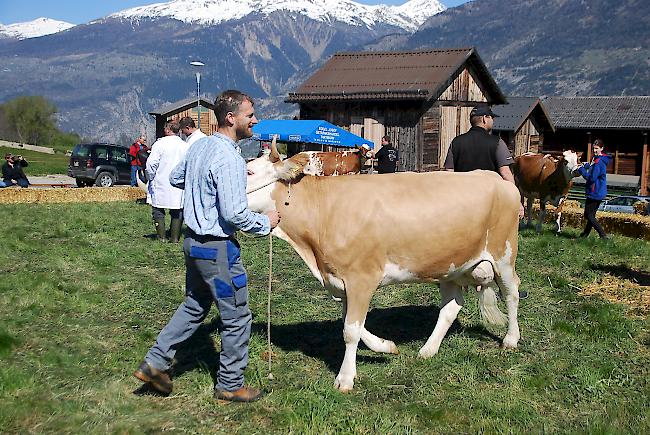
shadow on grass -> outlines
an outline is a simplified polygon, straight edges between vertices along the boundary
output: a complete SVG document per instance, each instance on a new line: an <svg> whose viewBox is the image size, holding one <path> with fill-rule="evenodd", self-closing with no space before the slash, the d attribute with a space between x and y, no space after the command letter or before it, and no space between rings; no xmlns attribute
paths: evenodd
<svg viewBox="0 0 650 435"><path fill-rule="evenodd" d="M344 358L345 347L342 335L343 326L341 320L327 320L295 323L286 325L272 325L272 341L274 345L279 347L286 351L298 351L308 356L323 361L333 373L337 373ZM398 345L418 341L426 341L432 332L437 321L439 313L439 308L431 306L402 306L392 308L374 309L369 312L365 324L368 331L382 338L394 341ZM500 343L500 338L492 334L484 328L479 326L465 328L455 320L448 332L447 337L453 334L463 333L473 337L490 339ZM368 363L386 363L388 357L383 354L374 354L373 356L361 355L356 356L358 361ZM253 330L262 334L266 334L266 323L254 323ZM360 349L366 348L360 341Z"/></svg>
<svg viewBox="0 0 650 435"><path fill-rule="evenodd" d="M612 265L594 264L590 268L595 271L599 271L611 274L623 279L626 279L634 282L642 286L650 286L650 273L634 270L622 265Z"/></svg>
<svg viewBox="0 0 650 435"><path fill-rule="evenodd" d="M298 351L310 357L323 361L330 371L337 373L343 360L345 349L342 333L342 320L311 321L280 325L272 325L272 343L285 351ZM366 328L379 337L394 341L397 345L419 341L426 341L434 329L439 313L439 308L432 306L403 306L390 308L374 309L367 314ZM219 319L215 318L212 322L201 325L190 339L178 349L172 375L176 377L200 367L207 370L216 384L219 362L219 353L215 347L212 335L218 332ZM462 333L480 340L486 339L500 343L500 338L481 326L463 327L458 321L454 321L446 336ZM385 364L388 356L382 354L364 355L359 354L356 358L358 362ZM252 331L266 336L266 322L253 322ZM143 392L134 391L135 394L153 394L146 388ZM366 345L360 344L360 349L364 349Z"/></svg>

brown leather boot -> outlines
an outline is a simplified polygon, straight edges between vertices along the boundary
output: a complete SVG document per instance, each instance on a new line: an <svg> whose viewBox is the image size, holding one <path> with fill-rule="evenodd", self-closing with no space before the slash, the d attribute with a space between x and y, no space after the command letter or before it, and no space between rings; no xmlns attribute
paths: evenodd
<svg viewBox="0 0 650 435"><path fill-rule="evenodd" d="M216 399L234 402L253 402L259 400L263 396L263 392L259 389L251 387L244 386L236 391L231 392L215 388L214 396Z"/></svg>
<svg viewBox="0 0 650 435"><path fill-rule="evenodd" d="M152 387L161 393L166 395L170 394L173 388L172 380L166 372L157 369L151 366L144 360L133 374L136 378L146 383L150 383Z"/></svg>

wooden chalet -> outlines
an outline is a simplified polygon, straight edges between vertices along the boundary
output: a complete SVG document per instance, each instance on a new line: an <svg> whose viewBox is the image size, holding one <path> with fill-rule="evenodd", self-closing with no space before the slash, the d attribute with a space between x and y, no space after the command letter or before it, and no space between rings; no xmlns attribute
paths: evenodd
<svg viewBox="0 0 650 435"><path fill-rule="evenodd" d="M545 135L544 146L546 150L572 149L585 152L583 160L591 159L591 145L594 139L603 139L605 151L614 158L607 172L621 175L638 177L641 194L648 195L650 183L650 157L648 147L648 132L650 132L650 96L600 96L598 97L553 97L545 99L542 103L547 109L556 131Z"/></svg>
<svg viewBox="0 0 650 435"><path fill-rule="evenodd" d="M196 97L191 97L160 107L148 113L155 118L156 128L156 138L164 137L164 123L174 120L179 120L184 117L191 116L198 126L199 108ZM214 104L201 96L200 101L200 114L201 118L200 129L207 135L214 133L217 128L217 122L214 113Z"/></svg>
<svg viewBox="0 0 650 435"><path fill-rule="evenodd" d="M517 156L527 152L536 153L543 148L544 136L546 132L554 132L555 128L546 109L537 97L513 97L507 96L508 104L495 106L491 109L498 117L494 119L493 134L499 135L507 145L513 155Z"/></svg>
<svg viewBox="0 0 650 435"><path fill-rule="evenodd" d="M469 112L477 103L502 104L507 101L474 48L459 48L396 52L349 52L336 54L309 78L294 92L289 94L286 102L300 104L300 119L322 119L344 128L375 143L376 150L380 149L381 136L389 135L400 154L399 170L414 171L431 171L442 167L451 139L469 129Z"/></svg>

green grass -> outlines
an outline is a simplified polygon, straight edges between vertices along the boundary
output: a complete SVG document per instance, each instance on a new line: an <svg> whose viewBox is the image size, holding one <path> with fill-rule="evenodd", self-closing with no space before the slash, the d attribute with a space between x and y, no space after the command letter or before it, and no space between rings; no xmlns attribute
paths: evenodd
<svg viewBox="0 0 650 435"><path fill-rule="evenodd" d="M69 157L63 154L49 154L23 149L4 147L0 147L0 156L1 154L3 159L6 153L11 153L15 155L21 155L28 161L29 166L23 169L28 177L31 175L36 176L52 174L67 174L67 172Z"/></svg>
<svg viewBox="0 0 650 435"><path fill-rule="evenodd" d="M457 322L434 358L425 360L415 357L434 327L439 299L437 288L425 285L390 286L377 291L366 325L372 332L397 342L401 355L380 355L360 346L356 387L351 394L341 394L331 387L344 353L339 305L328 297L288 245L274 239L274 283L272 299L272 337L275 355L272 382L267 379L267 363L260 358L266 347L266 288L268 239L240 238L250 278L251 307L255 316L246 382L270 390L264 399L251 405L220 404L212 399L212 373L218 358L219 341L216 309L177 356L174 392L168 398L134 394L141 386L131 374L183 298L184 270L180 245L162 244L145 237L153 232L149 207L131 203L0 206L4 260L0 265L0 426L2 432L127 433L177 432L198 433L545 433L650 433L650 337L647 318L626 317L627 307L577 295L578 289L600 280L604 270L634 269L648 286L650 243L614 236L613 242L603 244L595 239L577 242L547 233L541 236L527 231L521 234L518 272L530 296L520 307L521 342L518 351L502 351L498 341L506 331L480 325L475 296L470 294ZM577 230L567 229L569 237L577 235Z"/></svg>

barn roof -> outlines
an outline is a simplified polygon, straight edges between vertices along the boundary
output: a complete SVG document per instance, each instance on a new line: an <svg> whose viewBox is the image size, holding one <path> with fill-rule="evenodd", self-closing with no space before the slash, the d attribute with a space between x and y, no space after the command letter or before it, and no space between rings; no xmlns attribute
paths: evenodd
<svg viewBox="0 0 650 435"><path fill-rule="evenodd" d="M650 129L650 96L600 96L596 97L550 97L543 100L543 104L547 107L553 123L558 128L591 129Z"/></svg>
<svg viewBox="0 0 650 435"><path fill-rule="evenodd" d="M172 115L176 113L181 112L190 108L196 107L197 103L197 97L189 97L182 100L176 102L170 103L155 109L148 114L153 115ZM209 109L214 109L214 104L210 101L205 98L200 97L201 106L205 107Z"/></svg>
<svg viewBox="0 0 650 435"><path fill-rule="evenodd" d="M515 97L507 96L508 104L494 106L492 110L498 117L494 119L493 131L518 131L531 115L535 120L537 125L555 132L555 128L545 107L537 97Z"/></svg>
<svg viewBox="0 0 650 435"><path fill-rule="evenodd" d="M504 96L474 48L456 48L454 49L431 49L415 51L377 52L344 52L335 54L294 92L289 94L285 102L294 103L309 101L354 100L436 100L466 66L474 72L490 103L497 104L506 102Z"/></svg>

